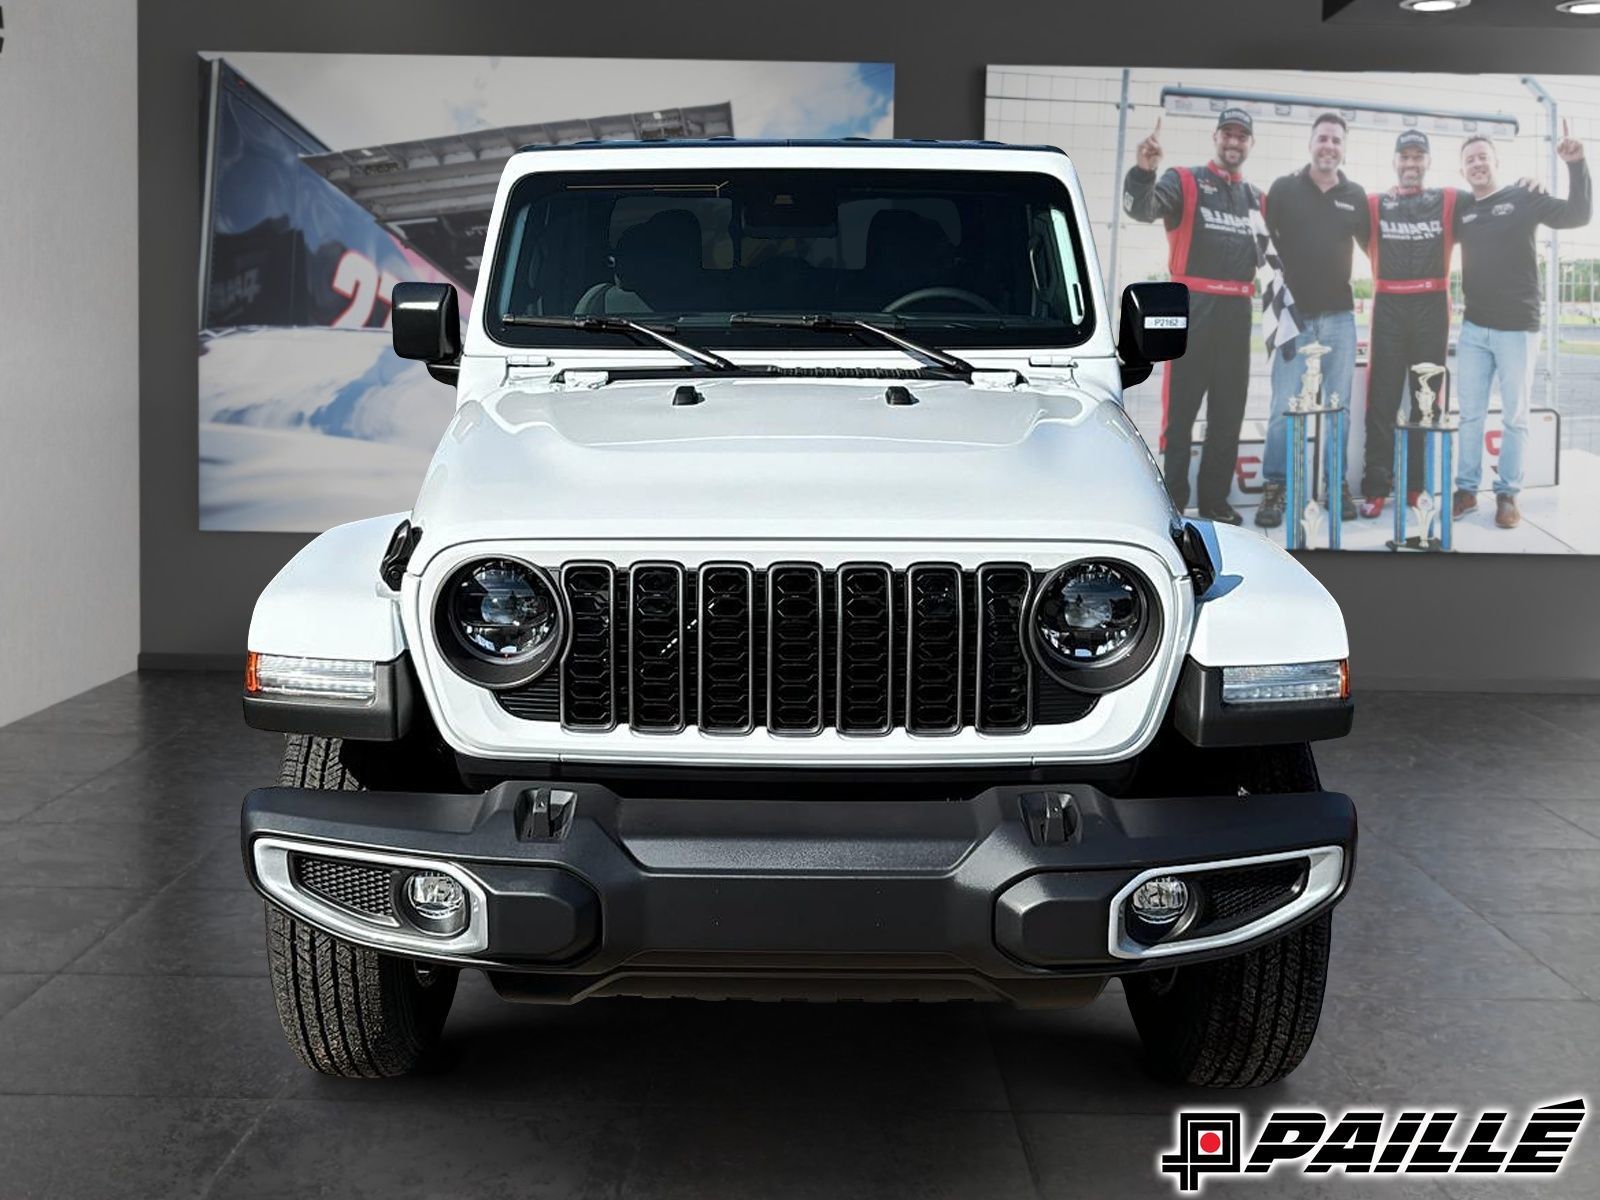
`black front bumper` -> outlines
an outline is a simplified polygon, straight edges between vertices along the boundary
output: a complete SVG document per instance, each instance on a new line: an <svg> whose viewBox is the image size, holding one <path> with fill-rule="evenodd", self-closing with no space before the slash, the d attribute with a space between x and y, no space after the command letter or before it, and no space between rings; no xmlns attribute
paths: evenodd
<svg viewBox="0 0 1600 1200"><path fill-rule="evenodd" d="M1076 783L1055 790L1070 795L1064 822L1045 819L1039 787L994 787L966 801L817 801L624 798L597 784L517 780L474 795L350 792L265 787L248 794L243 811L244 858L253 884L286 908L282 882L264 884L256 851L276 844L283 854L403 857L396 879L420 863L450 863L479 886L481 944L464 953L405 952L487 968L502 988L529 999L568 1000L601 993L809 994L805 982L833 981L821 990L866 995L983 994L1058 1004L1116 974L1237 953L1318 916L1343 896L1353 867L1357 823L1350 798L1334 793L1122 800ZM1158 959L1119 955L1112 901L1141 871L1323 849L1337 886L1255 935ZM361 937L360 921L328 922L313 903L294 910L337 935L392 950L394 945Z"/></svg>

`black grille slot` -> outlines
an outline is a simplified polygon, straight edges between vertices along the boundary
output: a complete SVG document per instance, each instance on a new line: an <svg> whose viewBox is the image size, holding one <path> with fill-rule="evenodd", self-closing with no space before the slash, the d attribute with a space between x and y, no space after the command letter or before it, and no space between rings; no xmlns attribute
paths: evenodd
<svg viewBox="0 0 1600 1200"><path fill-rule="evenodd" d="M334 905L373 917L393 918L393 869L342 860L302 855L293 855L293 867L296 884L302 890L315 895Z"/></svg>
<svg viewBox="0 0 1600 1200"><path fill-rule="evenodd" d="M837 645L836 726L841 732L856 734L885 734L894 726L892 652L893 574L886 565L852 564L841 567L836 575L837 607Z"/></svg>
<svg viewBox="0 0 1600 1200"><path fill-rule="evenodd" d="M985 565L977 571L978 616L974 726L981 732L1021 732L1028 728L1032 719L1032 666L1022 641L1022 620L1031 589L1031 570L1024 564Z"/></svg>
<svg viewBox="0 0 1600 1200"><path fill-rule="evenodd" d="M1036 673L1032 703L1033 725L1049 725L1068 724L1081 719L1093 710L1098 700L1096 695L1083 693L1066 687L1044 673Z"/></svg>
<svg viewBox="0 0 1600 1200"><path fill-rule="evenodd" d="M707 564L698 571L699 650L698 679L698 725L709 733L746 733L755 725L755 624L754 571L742 564Z"/></svg>
<svg viewBox="0 0 1600 1200"><path fill-rule="evenodd" d="M631 572L629 606L629 724L634 730L672 732L684 728L687 706L685 671L686 655L684 622L685 592L683 567L668 563L637 564Z"/></svg>
<svg viewBox="0 0 1600 1200"><path fill-rule="evenodd" d="M1206 936L1239 928L1289 902L1302 888L1307 870L1306 859L1293 860L1207 872L1199 876L1198 881L1203 891L1203 909L1188 936Z"/></svg>
<svg viewBox="0 0 1600 1200"><path fill-rule="evenodd" d="M574 628L561 665L529 684L495 693L501 709L523 720L557 722L574 731L605 731L623 723L646 732L676 732L692 722L708 733L742 734L762 725L783 734L813 734L831 726L848 735L883 735L900 726L918 734L949 734L969 725L1000 736L1079 720L1095 707L1096 697L1068 689L1034 667L1022 640L1021 625L1034 579L1027 567L999 562L968 572L948 564L921 564L902 572L877 563L851 563L831 571L806 563L777 564L763 571L742 563L708 563L694 571L662 561L618 569L604 562L573 562L564 566L560 577Z"/></svg>
<svg viewBox="0 0 1600 1200"><path fill-rule="evenodd" d="M907 570L906 725L910 732L922 734L955 733L962 727L964 636L963 574L958 567L939 564L918 564Z"/></svg>
<svg viewBox="0 0 1600 1200"><path fill-rule="evenodd" d="M560 670L560 715L563 725L576 729L608 731L618 723L615 671L614 571L609 564L597 563L568 564L561 573L572 625L571 640Z"/></svg>
<svg viewBox="0 0 1600 1200"><path fill-rule="evenodd" d="M816 733L823 727L824 695L823 572L814 564L777 564L767 571L768 627L768 728L774 733Z"/></svg>
<svg viewBox="0 0 1600 1200"><path fill-rule="evenodd" d="M496 693L496 698L503 709L512 715L524 720L556 722L560 720L561 710L561 688L557 673L552 670L531 683Z"/></svg>

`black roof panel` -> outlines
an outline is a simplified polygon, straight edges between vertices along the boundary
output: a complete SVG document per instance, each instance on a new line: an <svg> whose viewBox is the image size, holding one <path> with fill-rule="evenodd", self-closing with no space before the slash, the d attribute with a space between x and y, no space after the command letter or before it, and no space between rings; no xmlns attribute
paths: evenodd
<svg viewBox="0 0 1600 1200"><path fill-rule="evenodd" d="M1065 154L1060 148L1047 145L1020 145L988 140L892 139L851 138L835 139L750 139L731 137L715 137L707 139L632 140L580 141L556 145L534 144L520 147L517 153L580 149L662 147L716 147L739 146L743 147L910 148L942 148L976 150L1007 150L1036 151Z"/></svg>

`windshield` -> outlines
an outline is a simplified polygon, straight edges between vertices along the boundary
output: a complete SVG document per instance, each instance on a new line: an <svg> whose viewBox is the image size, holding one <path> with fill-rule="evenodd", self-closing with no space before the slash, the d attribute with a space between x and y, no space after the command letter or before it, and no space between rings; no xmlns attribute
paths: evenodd
<svg viewBox="0 0 1600 1200"><path fill-rule="evenodd" d="M512 191L484 318L491 337L507 345L636 345L625 333L515 323L517 318L615 315L691 334L696 346L749 347L861 345L846 329L775 327L734 319L739 313L849 317L903 330L919 343L944 347L1065 346L1085 341L1093 327L1088 284L1067 191L1058 179L1042 174L959 171L791 169L549 173L526 176Z"/></svg>

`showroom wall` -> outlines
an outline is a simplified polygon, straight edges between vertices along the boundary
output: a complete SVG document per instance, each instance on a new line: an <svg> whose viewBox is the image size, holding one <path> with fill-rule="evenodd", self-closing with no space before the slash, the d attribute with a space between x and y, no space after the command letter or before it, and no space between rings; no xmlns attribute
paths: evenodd
<svg viewBox="0 0 1600 1200"><path fill-rule="evenodd" d="M1422 20L1375 35L1369 26L1321 23L1322 0L1056 0L1052 2L928 0L876 6L821 0L793 10L716 0L672 4L614 0L599 10L581 5L509 5L493 0L280 0L272 5L190 0L141 0L139 7L140 358L142 461L142 661L149 665L234 664L240 659L252 598L305 539L305 535L198 532L196 476L195 285L199 203L197 51L262 50L821 59L894 62L896 69L896 126L902 137L981 137L985 66L990 63L1122 64L1498 72L1593 73L1600 29L1566 32L1471 28ZM1321 555L1304 559L1342 603L1351 628L1358 679L1368 687L1600 689L1600 644L1591 615L1600 586L1600 558L1424 556L1397 562L1384 555ZM584 97L586 109L604 97L599 88Z"/></svg>
<svg viewBox="0 0 1600 1200"><path fill-rule="evenodd" d="M134 669L139 645L139 343L137 269L135 7L131 0L7 0L0 54L0 356L0 725Z"/></svg>

